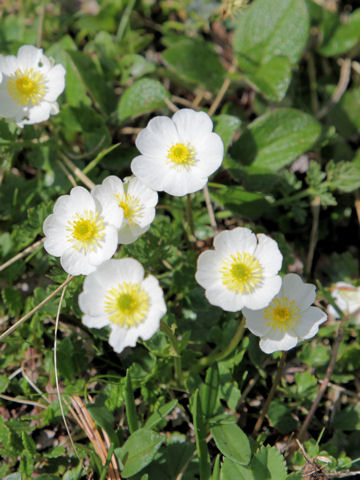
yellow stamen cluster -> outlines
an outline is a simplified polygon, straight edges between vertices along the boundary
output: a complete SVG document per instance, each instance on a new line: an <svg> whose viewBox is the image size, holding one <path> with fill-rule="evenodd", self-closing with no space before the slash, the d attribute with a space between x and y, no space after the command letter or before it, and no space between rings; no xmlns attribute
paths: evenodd
<svg viewBox="0 0 360 480"><path fill-rule="evenodd" d="M47 91L46 80L42 73L31 68L26 68L24 69L17 69L10 77L7 84L8 91L11 97L20 105L25 106L29 104L36 105L40 103Z"/></svg>
<svg viewBox="0 0 360 480"><path fill-rule="evenodd" d="M100 213L86 210L80 213L76 213L67 223L66 231L68 232L67 239L77 251L83 251L87 254L90 251L94 251L96 247L98 247L103 239L105 234L105 228L103 218L98 215Z"/></svg>
<svg viewBox="0 0 360 480"><path fill-rule="evenodd" d="M195 154L195 149L188 142L186 145L182 143L177 143L169 148L167 157L170 161L168 162L172 167L177 168L184 168L188 170L194 165L196 161Z"/></svg>
<svg viewBox="0 0 360 480"><path fill-rule="evenodd" d="M130 225L134 225L138 224L138 220L143 214L144 207L136 197L132 195L127 193L121 194L114 194L114 196L118 201L118 205L123 209L124 217L126 218Z"/></svg>
<svg viewBox="0 0 360 480"><path fill-rule="evenodd" d="M282 332L292 328L299 322L301 316L300 313L300 308L295 304L294 300L289 301L287 297L281 297L281 299L274 299L268 307L264 311L264 316L265 320L268 320L267 325L272 327L273 330L279 329Z"/></svg>
<svg viewBox="0 0 360 480"><path fill-rule="evenodd" d="M223 261L220 271L222 283L231 291L242 294L247 294L251 293L262 284L263 270L258 260L251 254L244 252L238 252L237 254L232 254Z"/></svg>
<svg viewBox="0 0 360 480"><path fill-rule="evenodd" d="M143 322L147 315L150 307L150 298L146 291L137 283L127 282L123 282L112 288L108 291L105 297L105 310L111 322L122 327L133 327Z"/></svg>

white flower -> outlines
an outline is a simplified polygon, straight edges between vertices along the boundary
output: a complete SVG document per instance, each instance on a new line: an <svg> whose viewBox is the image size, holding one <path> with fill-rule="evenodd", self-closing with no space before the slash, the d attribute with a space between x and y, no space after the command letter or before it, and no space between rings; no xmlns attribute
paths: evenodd
<svg viewBox="0 0 360 480"><path fill-rule="evenodd" d="M76 187L71 190L70 195L62 195L56 202L54 206L54 212L45 219L43 226L43 230L46 237L44 247L49 254L59 257L63 269L68 273L74 275L82 274L86 275L94 271L102 263L110 258L114 253L117 247L117 230L121 225L123 218L122 210L115 206L103 205L94 199L90 193L83 187Z"/></svg>
<svg viewBox="0 0 360 480"><path fill-rule="evenodd" d="M239 227L229 231L224 231L215 236L214 242L215 250L208 250L199 255L195 278L200 285L206 289L205 295L210 303L220 307L224 310L233 312L241 310L245 306L249 308L256 309L265 307L279 290L281 285L281 279L277 274L281 267L282 257L276 242L264 234L255 235L249 229Z"/></svg>
<svg viewBox="0 0 360 480"><path fill-rule="evenodd" d="M46 120L53 114L57 114L59 110L56 100L59 95L63 92L65 85L65 70L61 64L53 65L40 49L30 45L25 45L19 48L17 56L9 55L0 55L0 116L7 118L14 118L18 126L22 127L27 124L32 124L41 122Z"/></svg>
<svg viewBox="0 0 360 480"><path fill-rule="evenodd" d="M172 118L161 116L151 119L146 128L139 133L136 140L136 145L142 155L138 156L132 160L131 166L132 172L151 188L157 191L164 191L175 196L182 196L202 189L205 185L209 176L219 167L222 161L224 147L221 139L217 134L212 132L213 124L209 116L203 112L196 112L190 109L181 109L174 114Z"/></svg>
<svg viewBox="0 0 360 480"><path fill-rule="evenodd" d="M167 312L162 291L156 278L150 274L144 280L144 270L142 266L137 260L129 258L110 260L101 265L96 271L85 278L83 290L79 297L80 309L85 313L81 320L88 328L101 328L110 325L111 331L109 343L118 354L127 346L134 347L139 336L146 341L158 330L161 317Z"/></svg>
<svg viewBox="0 0 360 480"><path fill-rule="evenodd" d="M299 339L303 340L311 338L318 332L319 325L327 320L327 315L320 308L311 306L316 297L315 291L316 287L311 284L304 283L298 275L294 274L288 274L283 278L283 282L280 291L266 308L259 310L252 310L244 308L243 313L246 319L246 325L252 333L260 337L260 347L264 352L269 354L279 350L288 350L296 346Z"/></svg>
<svg viewBox="0 0 360 480"><path fill-rule="evenodd" d="M336 304L341 311L345 314L350 316L355 324L360 324L360 287L356 287L351 284L343 282L335 282L335 288L331 292L331 294L334 299ZM329 305L327 310L329 314L333 315L335 318L339 318L339 314L332 305ZM352 316L356 312L358 313Z"/></svg>
<svg viewBox="0 0 360 480"><path fill-rule="evenodd" d="M122 210L124 215L124 220L118 233L118 241L122 244L128 244L134 242L137 238L148 230L155 216L155 209L158 199L158 194L144 184L136 177L128 178L124 179L124 184L117 176L109 176L103 181L102 185L95 186L91 193L104 204L109 204Z"/></svg>

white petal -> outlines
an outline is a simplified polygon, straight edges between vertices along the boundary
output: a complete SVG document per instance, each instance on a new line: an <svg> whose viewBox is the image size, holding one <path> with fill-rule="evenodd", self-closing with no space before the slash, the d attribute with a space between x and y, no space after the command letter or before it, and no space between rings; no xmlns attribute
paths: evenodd
<svg viewBox="0 0 360 480"><path fill-rule="evenodd" d="M129 282L138 283L142 282L144 275L144 270L141 264L136 260L132 258L123 258L119 260L113 260L117 262L114 264L116 268L116 282L119 283L125 281Z"/></svg>
<svg viewBox="0 0 360 480"><path fill-rule="evenodd" d="M183 143L190 142L194 147L196 142L198 145L203 145L206 141L213 128L213 124L211 118L204 112L197 112L191 109L182 109L173 114L172 120L175 124L180 138Z"/></svg>
<svg viewBox="0 0 360 480"><path fill-rule="evenodd" d="M159 282L154 276L150 275L143 280L142 286L151 298L151 315L158 316L158 320L154 319L158 329L158 324L160 319L167 311L165 302L164 300L163 291L160 286ZM152 323L147 321L143 323ZM153 327L148 326L152 329Z"/></svg>
<svg viewBox="0 0 360 480"><path fill-rule="evenodd" d="M132 177L126 184L128 185L127 189L127 193L136 197L147 207L155 207L158 201L158 196L157 192L152 189L148 187L137 177Z"/></svg>
<svg viewBox="0 0 360 480"><path fill-rule="evenodd" d="M208 177L219 168L222 162L223 158L224 150L223 143L220 137L216 133L211 133L208 137L206 143L202 147L198 147L194 146L196 153L196 157L200 160L194 165L193 172L194 175L200 175L204 177Z"/></svg>
<svg viewBox="0 0 360 480"><path fill-rule="evenodd" d="M20 47L17 53L18 67L22 69L29 68L34 68L38 69L41 58L43 54L43 50L30 45L25 45Z"/></svg>
<svg viewBox="0 0 360 480"><path fill-rule="evenodd" d="M135 142L136 146L141 153L147 156L155 157L159 157L165 160L167 152L171 145L179 142L180 140L175 125L170 118L163 116L158 116L152 119L151 119L146 128L138 134Z"/></svg>
<svg viewBox="0 0 360 480"><path fill-rule="evenodd" d="M280 290L282 281L280 276L277 276L269 278L264 278L261 286L256 288L253 292L244 296L244 305L248 308L252 310L258 310L266 307Z"/></svg>
<svg viewBox="0 0 360 480"><path fill-rule="evenodd" d="M84 315L82 318L82 323L89 328L96 328L100 329L110 324L106 316L96 316Z"/></svg>
<svg viewBox="0 0 360 480"><path fill-rule="evenodd" d="M10 96L7 87L8 76L3 76L3 83L0 84L0 116L7 118L13 118L20 117L25 115L23 107L14 101Z"/></svg>
<svg viewBox="0 0 360 480"><path fill-rule="evenodd" d="M216 284L214 287L208 288L206 289L205 294L206 297L211 304L219 307L226 311L235 312L240 311L244 306L244 302L245 296L243 295L237 294L229 290L224 287L219 288Z"/></svg>
<svg viewBox="0 0 360 480"><path fill-rule="evenodd" d="M294 326L294 330L298 336L302 339L308 339L313 337L318 331L319 325L327 320L327 314L317 307L309 307L302 315L298 323Z"/></svg>
<svg viewBox="0 0 360 480"><path fill-rule="evenodd" d="M33 107L29 108L29 111L25 118L24 116L19 123L18 121L17 123L19 126L28 125L39 123L48 120L50 116L51 112L51 104L43 100L41 103Z"/></svg>
<svg viewBox="0 0 360 480"><path fill-rule="evenodd" d="M315 300L316 296L316 289L315 285L311 284L306 284L302 281L301 277L295 274L288 274L283 278L282 295L294 301L297 306L302 310L306 310Z"/></svg>
<svg viewBox="0 0 360 480"><path fill-rule="evenodd" d="M90 291L94 296L98 296L102 298L106 293L106 292L118 283L117 277L119 270L119 260L115 259L111 259L106 261L102 264L98 266L95 272L87 276L84 281L84 291Z"/></svg>
<svg viewBox="0 0 360 480"><path fill-rule="evenodd" d="M285 351L289 350L297 345L298 340L296 336L293 336L285 332L280 332L280 330L271 330L267 336L261 338L259 345L260 347L265 353L270 354L276 351Z"/></svg>
<svg viewBox="0 0 360 480"><path fill-rule="evenodd" d="M115 351L115 352L120 353L127 347L135 347L138 337L136 329L129 329L120 327L116 325L111 324L111 331L109 339L109 343Z"/></svg>
<svg viewBox="0 0 360 480"><path fill-rule="evenodd" d="M9 55L3 56L5 55L0 55L0 70L4 75L9 76L13 74L16 70L18 67L18 63L17 58L13 55Z"/></svg>
<svg viewBox="0 0 360 480"><path fill-rule="evenodd" d="M107 201L101 201L97 200L101 210L101 215L105 223L113 226L117 229L121 227L122 223L123 223L124 217L123 209L119 207L118 203L111 200Z"/></svg>
<svg viewBox="0 0 360 480"><path fill-rule="evenodd" d="M267 325L268 321L264 317L264 309L258 310L251 310L245 307L244 306L242 312L246 320L246 327L254 334L258 336L264 336L272 329L271 325Z"/></svg>
<svg viewBox="0 0 360 480"><path fill-rule="evenodd" d="M256 248L257 244L256 236L247 228L238 227L234 229L229 231L224 231L216 235L214 239L214 245L215 249L223 255L225 260L225 256L239 252L245 252L253 254Z"/></svg>
<svg viewBox="0 0 360 480"><path fill-rule="evenodd" d="M82 312L93 317L101 316L106 317L106 313L104 309L104 302L105 292L101 290L100 292L96 289L92 288L88 285L86 289L80 294L78 299L80 308ZM94 275L95 272L89 275Z"/></svg>
<svg viewBox="0 0 360 480"><path fill-rule="evenodd" d="M269 277L273 276L277 274L281 267L283 258L278 246L277 242L267 236L263 234L257 234L258 241L258 245L255 252L255 256L259 261L263 269L264 276Z"/></svg>
<svg viewBox="0 0 360 480"><path fill-rule="evenodd" d="M173 173L171 169L160 159L142 155L134 158L131 163L131 169L134 175L136 175L141 181L154 190L159 191L163 191L168 183L168 177L172 178Z"/></svg>
<svg viewBox="0 0 360 480"><path fill-rule="evenodd" d="M119 229L118 234L118 243L121 244L128 244L132 243L137 240L137 238L148 231L150 227L150 225L145 226L147 227L142 228L138 226L135 225L131 226L127 223L124 222L122 227Z"/></svg>
<svg viewBox="0 0 360 480"><path fill-rule="evenodd" d="M59 95L64 91L65 85L65 70L63 66L57 63L46 75L47 79L47 91L43 99L48 102L55 102Z"/></svg>
<svg viewBox="0 0 360 480"><path fill-rule="evenodd" d="M85 210L95 212L96 208L95 206L95 202L90 193L90 192L83 187L79 186L80 187L75 187L70 191L70 195L64 195L59 197L54 206L54 213L65 217L68 219L78 212L82 212Z"/></svg>
<svg viewBox="0 0 360 480"><path fill-rule="evenodd" d="M46 237L45 239L44 246L45 250L50 254L56 256L61 256L65 249L68 248L68 242L66 236L66 225L63 221L63 219L54 214L50 214L45 220L43 224L43 230Z"/></svg>
<svg viewBox="0 0 360 480"><path fill-rule="evenodd" d="M221 286L225 288L221 283L221 276L220 271L222 262L222 258L217 251L211 250L207 250L202 252L198 258L197 265L197 270L195 276L196 281L204 288L212 288L217 285Z"/></svg>
<svg viewBox="0 0 360 480"><path fill-rule="evenodd" d="M71 247L65 250L61 257L60 262L64 271L72 275L87 275L95 271L96 267L89 262L88 256L83 253L79 252Z"/></svg>
<svg viewBox="0 0 360 480"><path fill-rule="evenodd" d="M99 266L107 260L110 259L115 252L117 247L118 242L118 238L117 229L111 225L105 226L104 237L99 246L94 250L88 253L87 257L89 262L90 263L95 266Z"/></svg>

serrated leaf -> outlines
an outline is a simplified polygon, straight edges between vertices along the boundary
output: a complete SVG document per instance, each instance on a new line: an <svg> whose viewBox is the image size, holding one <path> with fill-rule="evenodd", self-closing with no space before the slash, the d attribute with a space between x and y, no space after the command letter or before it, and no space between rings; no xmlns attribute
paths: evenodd
<svg viewBox="0 0 360 480"><path fill-rule="evenodd" d="M161 435L150 430L144 429L140 429L131 434L131 435L120 449L115 449L114 453L119 459L124 466L124 468L121 473L122 477L128 478L139 472L149 464L150 464L160 447L164 441L164 437Z"/></svg>
<svg viewBox="0 0 360 480"><path fill-rule="evenodd" d="M266 63L274 57L279 56L288 57L291 63L295 64L299 59L306 45L309 33L309 20L306 5L303 0L255 0L243 13L239 18L235 32L233 42L240 68L248 72L254 72L260 64Z"/></svg>
<svg viewBox="0 0 360 480"><path fill-rule="evenodd" d="M345 193L351 192L355 190L360 187L360 170L354 162L329 162L326 167L327 173L327 181L331 189L335 189Z"/></svg>
<svg viewBox="0 0 360 480"><path fill-rule="evenodd" d="M20 292L9 286L5 286L1 292L2 298L10 316L15 316L21 312L23 308L24 301L22 296Z"/></svg>
<svg viewBox="0 0 360 480"><path fill-rule="evenodd" d="M330 57L342 54L354 47L360 39L360 10L358 9L347 17L346 23L340 24L332 34L318 49L319 53L325 56Z"/></svg>
<svg viewBox="0 0 360 480"><path fill-rule="evenodd" d="M221 86L225 78L226 72L219 59L219 57L210 43L197 39L186 38L179 41L163 52L162 55L169 68L175 72L178 76L186 82L192 83L197 86L201 86L216 93Z"/></svg>
<svg viewBox="0 0 360 480"><path fill-rule="evenodd" d="M276 449L277 448L266 446L268 447L262 447L254 456L251 462L251 467L255 480L286 480L287 475L284 458L282 456Z"/></svg>
<svg viewBox="0 0 360 480"><path fill-rule="evenodd" d="M241 465L248 465L251 453L249 440L246 435L241 429L241 428L234 424L224 424L212 427L211 430L214 440L218 448L225 457L227 457L234 462Z"/></svg>
<svg viewBox="0 0 360 480"><path fill-rule="evenodd" d="M137 81L131 86L125 90L120 99L118 107L118 117L121 122L127 119L143 113L150 112L165 106L164 98L169 98L170 94L162 84L158 80L145 78Z"/></svg>
<svg viewBox="0 0 360 480"><path fill-rule="evenodd" d="M321 132L321 126L317 120L312 116L295 109L284 108L269 112L263 115L250 124L239 139L234 145L231 151L232 156L239 159L242 164L265 168L276 171L291 163L297 157L311 148L315 143L319 137Z"/></svg>

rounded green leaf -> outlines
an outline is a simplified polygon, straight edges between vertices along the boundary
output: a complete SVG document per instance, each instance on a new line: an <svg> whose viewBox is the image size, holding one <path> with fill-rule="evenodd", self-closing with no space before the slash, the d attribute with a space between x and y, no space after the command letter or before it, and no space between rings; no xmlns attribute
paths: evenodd
<svg viewBox="0 0 360 480"><path fill-rule="evenodd" d="M312 116L295 109L287 109L285 108L272 111L260 117L250 124L236 143L232 150L232 157L240 160L242 164L255 166L270 169L268 170L276 171L291 163L298 156L312 148L319 137L321 132L321 126L317 120Z"/></svg>
<svg viewBox="0 0 360 480"><path fill-rule="evenodd" d="M309 18L307 8L304 0L256 0L244 12L240 17L234 36L234 48L237 54L239 65L243 70L251 72L255 70L259 64L265 63L275 56L287 56L293 65L298 61L306 45L309 34Z"/></svg>
<svg viewBox="0 0 360 480"><path fill-rule="evenodd" d="M214 440L218 448L224 456L229 458L234 462L241 465L247 465L249 462L251 453L249 441L245 433L241 429L241 428L234 424L225 424L214 426L211 430Z"/></svg>
<svg viewBox="0 0 360 480"><path fill-rule="evenodd" d="M164 106L165 104L164 100L170 96L167 90L159 81L152 79L142 79L137 81L124 92L120 100L118 107L118 116L120 121L148 112L155 110Z"/></svg>
<svg viewBox="0 0 360 480"><path fill-rule="evenodd" d="M358 9L348 16L347 22L339 25L331 37L327 40L325 44L320 46L318 50L322 55L329 57L339 55L346 52L356 45L360 40L360 10Z"/></svg>
<svg viewBox="0 0 360 480"><path fill-rule="evenodd" d="M222 477L221 475L222 480L255 480L253 475L251 471L247 468L235 463L228 458L225 458L221 469Z"/></svg>

